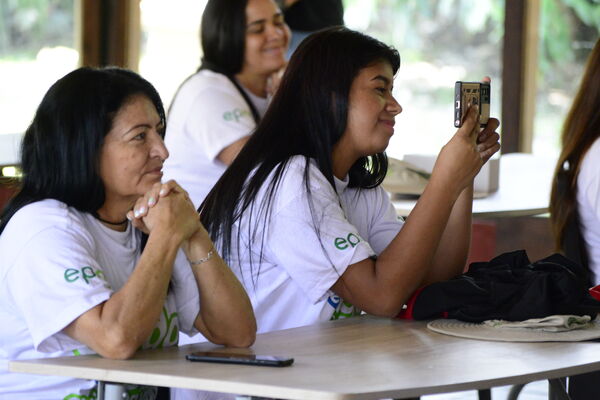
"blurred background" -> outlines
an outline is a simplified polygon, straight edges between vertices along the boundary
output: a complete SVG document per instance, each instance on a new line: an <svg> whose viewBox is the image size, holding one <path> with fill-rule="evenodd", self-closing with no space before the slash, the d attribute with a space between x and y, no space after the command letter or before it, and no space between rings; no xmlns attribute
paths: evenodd
<svg viewBox="0 0 600 400"><path fill-rule="evenodd" d="M560 128L578 84L585 61L600 33L600 0L344 0L344 20L348 27L368 33L397 48L402 56L402 65L395 82L395 95L405 111L397 119L397 128L387 153L398 158L407 153L436 153L453 133L452 116L453 87L456 80L478 80L487 75L492 78L492 114L502 119L503 152L521 151L552 155L558 153ZM54 81L79 65L120 65L136 70L156 86L167 108L179 84L200 65L199 23L206 0L0 0L0 138L5 144L17 141L28 125L44 93Z"/></svg>

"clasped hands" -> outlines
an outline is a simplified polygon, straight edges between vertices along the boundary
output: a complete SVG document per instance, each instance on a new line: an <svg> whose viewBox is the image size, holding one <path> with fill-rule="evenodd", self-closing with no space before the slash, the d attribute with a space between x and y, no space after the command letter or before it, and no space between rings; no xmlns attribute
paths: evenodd
<svg viewBox="0 0 600 400"><path fill-rule="evenodd" d="M158 229L165 231L164 233L177 239L183 244L195 234L207 234L200 221L198 214L187 192L172 179L165 183L155 183L149 191L138 199L131 210L127 213L127 217L132 223L134 227L148 234Z"/></svg>

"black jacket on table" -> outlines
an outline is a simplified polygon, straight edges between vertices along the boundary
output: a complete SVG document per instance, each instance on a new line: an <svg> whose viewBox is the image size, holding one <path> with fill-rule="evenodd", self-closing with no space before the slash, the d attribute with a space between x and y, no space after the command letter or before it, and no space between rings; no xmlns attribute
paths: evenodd
<svg viewBox="0 0 600 400"><path fill-rule="evenodd" d="M559 314L590 315L593 319L600 310L600 301L595 300L588 292L586 270L581 266L559 254L555 254L531 264L524 250L502 254L488 262L471 263L468 272L450 280L431 284L419 290L409 302L409 310L400 317L419 320L445 317L470 322L480 322L492 319L519 321Z"/></svg>

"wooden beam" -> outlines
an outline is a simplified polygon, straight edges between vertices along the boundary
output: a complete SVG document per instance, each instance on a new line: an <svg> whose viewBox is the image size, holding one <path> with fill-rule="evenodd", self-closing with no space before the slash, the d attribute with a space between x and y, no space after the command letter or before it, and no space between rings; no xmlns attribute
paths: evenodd
<svg viewBox="0 0 600 400"><path fill-rule="evenodd" d="M107 51L106 64L119 66L136 70L138 69L139 60L140 38L140 23L139 0L109 0L108 12L109 16L105 23L107 44Z"/></svg>
<svg viewBox="0 0 600 400"><path fill-rule="evenodd" d="M523 75L523 97L521 106L522 110L521 117L521 134L519 138L519 151L531 153L533 149L534 122L536 111L538 56L540 13L540 0L530 0L526 1L525 18L524 44Z"/></svg>
<svg viewBox="0 0 600 400"><path fill-rule="evenodd" d="M123 2L128 4L126 29L125 34L127 38L127 45L125 51L125 65L126 67L135 71L139 71L139 65L141 45L141 23L140 4L140 0L127 0L129 1Z"/></svg>
<svg viewBox="0 0 600 400"><path fill-rule="evenodd" d="M82 30L82 65L89 66L101 66L112 65L137 70L139 61L140 37L141 24L140 19L139 0L81 0Z"/></svg>
<svg viewBox="0 0 600 400"><path fill-rule="evenodd" d="M101 32L102 18L101 19L103 1L81 0L79 11L81 28L80 66L99 66L103 64Z"/></svg>
<svg viewBox="0 0 600 400"><path fill-rule="evenodd" d="M503 54L503 69L502 78L503 82L502 99L502 153L521 152L530 152L532 147L533 129L533 122L535 110L537 55L539 16L539 0L505 0L505 32Z"/></svg>
<svg viewBox="0 0 600 400"><path fill-rule="evenodd" d="M503 84L502 95L502 148L501 150L503 154L515 152L519 152L519 138L521 131L520 123L522 96L522 73L523 45L522 40L524 28L524 20L525 8L524 1L520 0L505 0L505 7L504 39L503 56L503 67L502 80Z"/></svg>

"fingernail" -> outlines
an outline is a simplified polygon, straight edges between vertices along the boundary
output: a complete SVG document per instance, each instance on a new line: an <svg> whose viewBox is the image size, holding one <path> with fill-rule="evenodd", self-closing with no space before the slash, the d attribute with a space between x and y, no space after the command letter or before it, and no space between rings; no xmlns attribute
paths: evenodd
<svg viewBox="0 0 600 400"><path fill-rule="evenodd" d="M163 196L164 195L166 194L166 189L164 188L162 188L159 193L159 195Z"/></svg>
<svg viewBox="0 0 600 400"><path fill-rule="evenodd" d="M134 216L135 218L139 217L140 213L140 212L139 210L135 210L134 212Z"/></svg>
<svg viewBox="0 0 600 400"><path fill-rule="evenodd" d="M142 206L139 210L139 214L142 214L146 212L146 207Z"/></svg>
<svg viewBox="0 0 600 400"><path fill-rule="evenodd" d="M148 204L149 206L153 206L154 205L156 201L154 197L150 197L148 200Z"/></svg>
<svg viewBox="0 0 600 400"><path fill-rule="evenodd" d="M131 214L129 213L128 214L127 212L126 217L130 222L132 219Z"/></svg>

